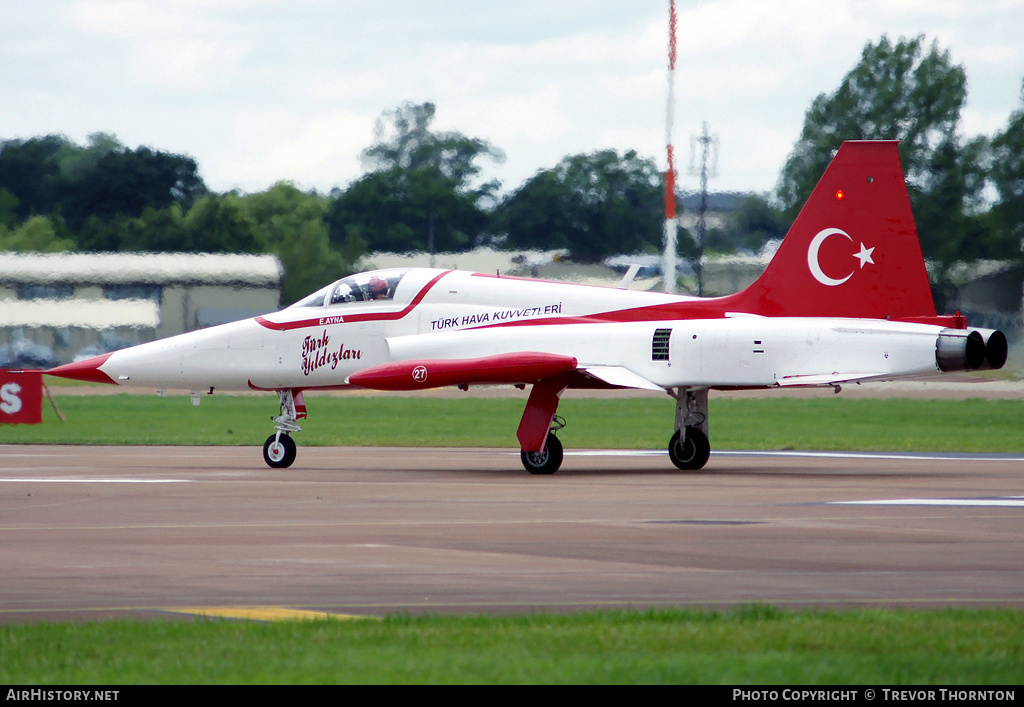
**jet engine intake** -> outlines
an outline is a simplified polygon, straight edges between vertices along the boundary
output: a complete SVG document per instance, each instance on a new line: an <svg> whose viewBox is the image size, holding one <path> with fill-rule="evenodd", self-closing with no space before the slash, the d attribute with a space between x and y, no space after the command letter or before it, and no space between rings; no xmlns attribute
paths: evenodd
<svg viewBox="0 0 1024 707"><path fill-rule="evenodd" d="M939 369L944 372L970 370L988 370L1002 368L1006 361L1008 348L1006 336L998 330L964 330L947 328L940 331L936 341L936 362Z"/></svg>

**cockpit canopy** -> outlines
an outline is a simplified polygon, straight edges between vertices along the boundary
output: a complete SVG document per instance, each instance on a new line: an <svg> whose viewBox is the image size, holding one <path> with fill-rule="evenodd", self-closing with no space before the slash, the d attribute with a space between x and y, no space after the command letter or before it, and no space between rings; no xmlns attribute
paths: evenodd
<svg viewBox="0 0 1024 707"><path fill-rule="evenodd" d="M393 299L399 283L408 270L380 270L361 273L344 278L314 293L292 305L292 307L317 307L346 304L356 302L388 301Z"/></svg>

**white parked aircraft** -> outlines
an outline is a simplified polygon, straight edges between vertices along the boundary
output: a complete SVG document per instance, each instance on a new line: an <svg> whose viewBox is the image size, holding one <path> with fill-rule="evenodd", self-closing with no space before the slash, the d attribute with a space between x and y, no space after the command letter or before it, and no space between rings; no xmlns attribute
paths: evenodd
<svg viewBox="0 0 1024 707"><path fill-rule="evenodd" d="M766 270L748 289L726 297L700 298L430 269L383 270L346 277L279 312L169 338L54 368L51 375L120 385L199 390L276 390L281 403L275 431L264 444L264 458L271 467L288 467L295 460L297 421L306 416L303 391L354 388L394 391L483 384L533 385L517 434L524 467L532 473L553 474L563 461L556 412L560 396L567 387L636 388L664 391L677 401L674 431L668 446L672 462L681 469L701 469L709 459L708 390L835 385L855 381L883 380L1003 366L1007 355L1007 338L999 331L968 328L965 317L936 315L895 142L846 142L831 163Z"/></svg>

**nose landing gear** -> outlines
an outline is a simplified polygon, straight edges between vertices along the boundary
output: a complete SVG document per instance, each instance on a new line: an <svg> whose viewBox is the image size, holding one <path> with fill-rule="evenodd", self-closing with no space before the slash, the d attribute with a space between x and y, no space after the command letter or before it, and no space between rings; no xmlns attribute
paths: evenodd
<svg viewBox="0 0 1024 707"><path fill-rule="evenodd" d="M289 434L285 433L279 431L267 439L263 446L263 453L264 459L268 466L275 468L287 468L293 463L297 452L297 448L296 444Z"/></svg>
<svg viewBox="0 0 1024 707"><path fill-rule="evenodd" d="M272 468L285 468L290 467L296 458L297 448L295 441L291 438L290 433L301 431L301 427L297 424L297 420L306 417L306 411L301 390L295 393L292 389L276 390L279 398L281 415L271 419L275 424L276 432L267 438L263 446L263 456L266 464Z"/></svg>

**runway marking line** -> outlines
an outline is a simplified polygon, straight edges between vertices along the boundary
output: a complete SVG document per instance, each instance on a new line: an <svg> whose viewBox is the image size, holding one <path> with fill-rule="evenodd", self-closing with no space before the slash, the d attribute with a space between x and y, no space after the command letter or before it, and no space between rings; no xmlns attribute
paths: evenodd
<svg viewBox="0 0 1024 707"><path fill-rule="evenodd" d="M1008 497L984 498L942 499L944 498L926 499L916 498L855 501L830 502L826 505L865 505L888 506L953 506L976 507L1024 507L1024 497L1016 496Z"/></svg>
<svg viewBox="0 0 1024 707"><path fill-rule="evenodd" d="M837 459L871 459L894 460L945 461L982 461L989 462L1002 461L1019 462L1024 461L1024 455L1011 453L999 455L976 453L882 452L858 451L847 452L839 451L760 450L712 450L711 458L732 457L787 457ZM607 450L577 450L564 452L565 457L643 457L668 455L666 450L639 450L609 449ZM506 452L510 455L517 454L513 452Z"/></svg>
<svg viewBox="0 0 1024 707"><path fill-rule="evenodd" d="M287 607L258 606L254 607L240 607L164 608L165 612L187 614L215 618L223 618L259 621L282 621L336 619L342 620L373 619L378 617L334 613L295 609Z"/></svg>
<svg viewBox="0 0 1024 707"><path fill-rule="evenodd" d="M69 477L54 477L50 478L40 477L10 477L8 478L0 478L0 482L21 483L56 483L121 484L156 484L179 483L192 483L187 479L150 479L128 478L91 478Z"/></svg>

